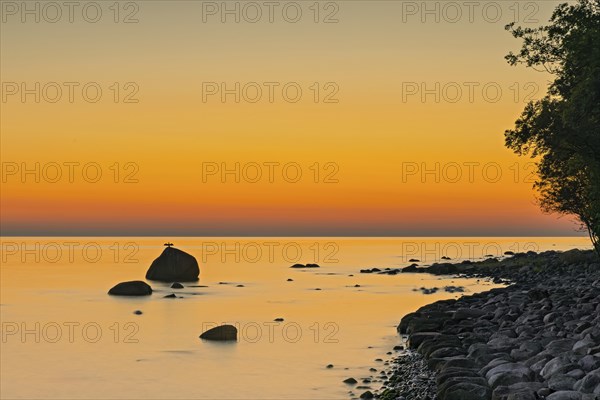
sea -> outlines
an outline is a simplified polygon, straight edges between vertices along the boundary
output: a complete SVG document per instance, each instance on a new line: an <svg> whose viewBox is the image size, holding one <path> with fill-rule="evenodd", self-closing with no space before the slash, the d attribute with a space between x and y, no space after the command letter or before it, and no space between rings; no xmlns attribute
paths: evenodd
<svg viewBox="0 0 600 400"><path fill-rule="evenodd" d="M378 376L394 347L404 343L395 329L403 316L429 303L488 290L501 286L485 280L407 273L360 273L361 269L377 268L384 272L407 266L415 262L423 267L436 262L474 261L517 252L592 248L586 237L444 237L388 238L282 237L1 237L0 318L2 327L0 349L0 399L350 399L365 391L342 382L347 378L361 379ZM119 297L106 294L118 282L143 279L151 262L161 254L167 241L197 258L201 270L198 282L183 282L184 289L171 289L169 283L149 282L155 292L149 297ZM198 338L203 331L222 324L233 324L239 329L237 342L211 342ZM319 268L301 269L289 268L296 263L317 263ZM364 385L376 390L382 383L375 381ZM173 292L178 298L164 298ZM445 289L459 286L459 291ZM434 289L429 295L423 289Z"/></svg>

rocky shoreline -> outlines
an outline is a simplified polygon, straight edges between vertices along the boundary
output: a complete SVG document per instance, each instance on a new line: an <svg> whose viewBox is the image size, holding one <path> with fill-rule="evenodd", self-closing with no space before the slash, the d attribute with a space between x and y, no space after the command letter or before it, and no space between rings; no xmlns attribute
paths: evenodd
<svg viewBox="0 0 600 400"><path fill-rule="evenodd" d="M503 260L489 259L480 262L442 263L420 268L414 265L403 269L402 273L427 273L491 279L495 282L510 282L509 286L453 300L438 301L405 316L398 325L398 332L407 340L408 350L389 362L382 388L372 394L379 399L432 400L534 400L538 399L559 400L600 400L600 258L591 251L572 250L567 252L519 253Z"/></svg>

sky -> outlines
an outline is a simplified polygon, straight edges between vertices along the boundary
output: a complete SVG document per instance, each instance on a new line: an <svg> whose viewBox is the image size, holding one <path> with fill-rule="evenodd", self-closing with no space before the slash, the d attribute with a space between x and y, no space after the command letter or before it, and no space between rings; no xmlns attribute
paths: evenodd
<svg viewBox="0 0 600 400"><path fill-rule="evenodd" d="M521 46L503 27L512 20L531 28L547 21L558 2L468 2L361 1L211 2L194 1L78 2L71 10L61 3L1 2L0 79L1 234L8 235L387 236L559 236L582 235L572 218L541 213L532 187L535 169L532 159L516 156L504 147L503 130L511 128L527 101L542 97L552 76L507 64L503 56Z"/></svg>

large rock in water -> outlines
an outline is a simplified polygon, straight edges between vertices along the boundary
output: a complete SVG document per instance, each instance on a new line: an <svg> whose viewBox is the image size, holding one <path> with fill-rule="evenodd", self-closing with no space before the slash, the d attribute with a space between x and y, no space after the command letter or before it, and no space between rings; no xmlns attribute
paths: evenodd
<svg viewBox="0 0 600 400"><path fill-rule="evenodd" d="M201 334L199 338L207 340L226 341L233 341L237 340L237 328L232 325L222 325L211 329Z"/></svg>
<svg viewBox="0 0 600 400"><path fill-rule="evenodd" d="M168 282L182 282L197 281L200 272L197 260L191 255L174 247L167 247L159 257L153 261L146 275L146 279Z"/></svg>
<svg viewBox="0 0 600 400"><path fill-rule="evenodd" d="M152 294L152 288L146 283L142 281L129 281L125 282L121 282L109 290L108 294L112 295L131 296L143 296Z"/></svg>

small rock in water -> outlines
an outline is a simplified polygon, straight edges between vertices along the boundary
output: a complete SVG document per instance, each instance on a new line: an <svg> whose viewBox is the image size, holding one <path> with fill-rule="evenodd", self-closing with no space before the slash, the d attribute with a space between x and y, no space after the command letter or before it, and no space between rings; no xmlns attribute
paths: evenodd
<svg viewBox="0 0 600 400"><path fill-rule="evenodd" d="M360 398L363 399L372 399L374 396L372 392L367 390L368 391L366 391L360 395Z"/></svg>
<svg viewBox="0 0 600 400"><path fill-rule="evenodd" d="M329 364L325 367L329 369L330 369L334 367L334 365L333 364Z"/></svg>
<svg viewBox="0 0 600 400"><path fill-rule="evenodd" d="M350 378L345 379L343 382L347 384L356 384L357 382L358 381L354 378L350 377Z"/></svg>
<svg viewBox="0 0 600 400"><path fill-rule="evenodd" d="M355 284L354 287L361 287L360 284Z"/></svg>
<svg viewBox="0 0 600 400"><path fill-rule="evenodd" d="M238 285L235 286L237 287L246 287L242 284L238 284Z"/></svg>
<svg viewBox="0 0 600 400"><path fill-rule="evenodd" d="M171 288L176 289L180 289L185 287L180 283L176 282L175 282L171 285Z"/></svg>
<svg viewBox="0 0 600 400"><path fill-rule="evenodd" d="M421 287L420 289L422 293L426 295L431 294L437 293L436 292L440 289L436 287L430 288Z"/></svg>
<svg viewBox="0 0 600 400"><path fill-rule="evenodd" d="M292 265L290 268L300 269L303 268L319 268L321 267L317 264L305 264L307 265L297 263L297 264Z"/></svg>
<svg viewBox="0 0 600 400"><path fill-rule="evenodd" d="M288 282L292 282L294 280L292 278L288 278L287 280Z"/></svg>
<svg viewBox="0 0 600 400"><path fill-rule="evenodd" d="M109 290L108 294L112 295L129 296L143 296L152 294L152 289L146 282L140 281L130 281L119 283Z"/></svg>
<svg viewBox="0 0 600 400"><path fill-rule="evenodd" d="M319 288L315 288L314 290L315 290L319 291L323 289Z"/></svg>
<svg viewBox="0 0 600 400"><path fill-rule="evenodd" d="M219 341L233 341L237 340L237 328L232 325L222 325L211 329L201 334L200 339Z"/></svg>
<svg viewBox="0 0 600 400"><path fill-rule="evenodd" d="M284 320L284 318L278 317L280 318L275 318L274 321L279 322L283 322Z"/></svg>
<svg viewBox="0 0 600 400"><path fill-rule="evenodd" d="M172 294L166 295L165 294L164 298L175 298L177 297L173 292Z"/></svg>
<svg viewBox="0 0 600 400"><path fill-rule="evenodd" d="M419 261L421 260L412 258L407 262L421 262Z"/></svg>
<svg viewBox="0 0 600 400"><path fill-rule="evenodd" d="M141 315L144 313L140 310L135 310L133 313L136 315Z"/></svg>

